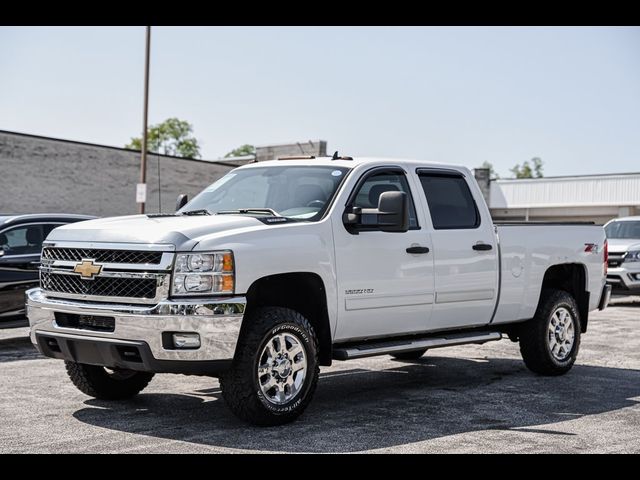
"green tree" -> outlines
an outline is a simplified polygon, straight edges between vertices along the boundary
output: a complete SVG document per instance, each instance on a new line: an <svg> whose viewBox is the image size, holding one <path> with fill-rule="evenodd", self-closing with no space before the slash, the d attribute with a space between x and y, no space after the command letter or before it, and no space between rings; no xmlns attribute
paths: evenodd
<svg viewBox="0 0 640 480"><path fill-rule="evenodd" d="M484 161L480 167L481 168L485 169L489 169L491 179L499 179L500 177L498 173L496 172L492 163L487 161Z"/></svg>
<svg viewBox="0 0 640 480"><path fill-rule="evenodd" d="M534 157L531 161L531 165L527 160L521 165L517 164L510 170L513 174L515 178L543 178L543 161L538 157Z"/></svg>
<svg viewBox="0 0 640 480"><path fill-rule="evenodd" d="M255 155L255 147L249 144L245 144L239 147L238 147L227 153L224 157L225 158L242 156L251 155Z"/></svg>
<svg viewBox="0 0 640 480"><path fill-rule="evenodd" d="M532 160L534 173L536 178L542 178L543 176L543 164L542 160L538 157L533 157Z"/></svg>
<svg viewBox="0 0 640 480"><path fill-rule="evenodd" d="M200 146L197 140L193 135L193 127L189 122L173 118L169 118L163 122L153 125L148 128L148 150L151 152L174 156L189 158L200 158ZM136 136L124 147L130 149L141 150L142 146L142 138Z"/></svg>

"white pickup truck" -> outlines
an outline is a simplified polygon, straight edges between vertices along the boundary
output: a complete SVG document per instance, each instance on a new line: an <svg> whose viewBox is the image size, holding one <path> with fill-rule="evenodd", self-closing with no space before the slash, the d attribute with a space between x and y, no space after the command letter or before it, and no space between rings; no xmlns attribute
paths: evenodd
<svg viewBox="0 0 640 480"><path fill-rule="evenodd" d="M231 171L187 203L181 198L176 214L135 215L86 221L54 229L47 239L42 252L41 287L26 293L32 341L45 356L63 359L70 379L84 394L103 399L125 399L142 391L156 373L165 372L219 376L224 399L238 417L258 425L280 425L298 417L310 402L319 377L319 367L336 361L386 354L405 361L417 360L429 349L454 345L483 343L507 337L519 343L525 364L537 374L558 375L567 372L575 362L590 310L606 307L611 289L606 283L607 245L603 227L587 224L494 224L477 184L468 168L420 161L334 157L289 158L250 164Z"/></svg>
<svg viewBox="0 0 640 480"><path fill-rule="evenodd" d="M608 260L608 269L607 282L612 286L613 294L632 295L640 295L640 216L617 218L607 223L604 227L610 249Z"/></svg>

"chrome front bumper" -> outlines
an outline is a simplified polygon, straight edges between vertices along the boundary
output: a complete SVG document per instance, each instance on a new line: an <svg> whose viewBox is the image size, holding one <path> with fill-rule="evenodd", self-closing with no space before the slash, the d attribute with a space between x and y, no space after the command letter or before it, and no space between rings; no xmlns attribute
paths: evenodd
<svg viewBox="0 0 640 480"><path fill-rule="evenodd" d="M134 305L106 304L50 298L38 287L27 291L27 315L29 320L31 342L38 346L38 337L58 339L65 342L93 343L101 347L107 345L139 345L152 356L151 363L157 360L164 364L168 362L191 362L233 360L246 304L245 297L199 299L174 301L166 300L154 305ZM61 327L56 323L55 312L112 317L116 320L114 332L96 331ZM165 348L162 335L169 332L191 332L200 334L201 345L198 349L182 350ZM68 353L56 358L75 359L66 357L74 353Z"/></svg>

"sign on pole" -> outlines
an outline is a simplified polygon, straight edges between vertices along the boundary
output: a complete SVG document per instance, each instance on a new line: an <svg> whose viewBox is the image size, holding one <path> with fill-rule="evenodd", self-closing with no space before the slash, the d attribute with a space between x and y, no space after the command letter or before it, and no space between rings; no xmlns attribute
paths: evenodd
<svg viewBox="0 0 640 480"><path fill-rule="evenodd" d="M147 184L145 183L138 183L136 186L136 202L139 203L144 203L146 202L147 194Z"/></svg>

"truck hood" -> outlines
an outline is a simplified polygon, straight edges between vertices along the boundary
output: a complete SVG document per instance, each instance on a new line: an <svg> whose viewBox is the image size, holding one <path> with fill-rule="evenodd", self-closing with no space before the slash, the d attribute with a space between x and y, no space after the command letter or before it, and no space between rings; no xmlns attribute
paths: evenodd
<svg viewBox="0 0 640 480"><path fill-rule="evenodd" d="M614 253L623 253L632 250L640 250L640 239L614 239L611 238L607 239L609 252Z"/></svg>
<svg viewBox="0 0 640 480"><path fill-rule="evenodd" d="M161 217L149 217L145 215L135 215L131 216L113 217L86 221L70 224L56 228L47 236L47 241L73 241L102 243L167 244L174 245L177 250L189 251L203 238L222 233L235 233L239 230L269 228L254 217L238 215L185 216L181 215Z"/></svg>

